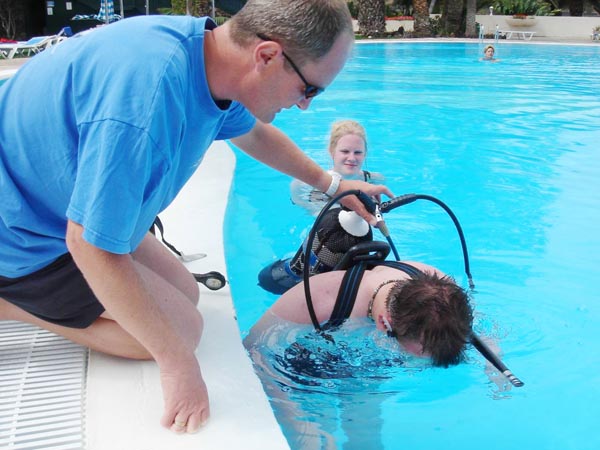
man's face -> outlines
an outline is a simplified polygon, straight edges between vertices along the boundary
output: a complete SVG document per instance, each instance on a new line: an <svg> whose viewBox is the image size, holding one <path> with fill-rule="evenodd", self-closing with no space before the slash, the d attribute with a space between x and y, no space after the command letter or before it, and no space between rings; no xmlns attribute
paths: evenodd
<svg viewBox="0 0 600 450"><path fill-rule="evenodd" d="M262 79L253 99L252 104L248 106L250 110L257 118L266 123L270 123L281 110L293 107L294 105L303 110L308 108L313 98L306 98L305 94L307 86L296 71L290 68L285 57L280 51L275 59L274 70ZM343 33L336 41L328 53L316 62L309 62L302 66L297 67L307 83L318 87L325 88L334 80L343 67L351 52L353 41L351 36Z"/></svg>

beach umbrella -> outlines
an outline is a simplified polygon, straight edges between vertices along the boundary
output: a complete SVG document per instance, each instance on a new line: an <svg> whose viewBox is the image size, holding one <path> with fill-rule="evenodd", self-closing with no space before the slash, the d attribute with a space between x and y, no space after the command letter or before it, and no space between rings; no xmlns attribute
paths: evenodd
<svg viewBox="0 0 600 450"><path fill-rule="evenodd" d="M100 0L100 8L98 14L90 15L77 15L72 18L72 20L97 20L106 24L114 22L123 18L124 16L123 0L120 0L120 15L114 13L114 0Z"/></svg>
<svg viewBox="0 0 600 450"><path fill-rule="evenodd" d="M104 22L107 24L121 19L124 17L123 4L123 0L120 0L120 9L121 15L115 14L114 11L114 0L101 0L100 8L99 12L96 17L98 21Z"/></svg>
<svg viewBox="0 0 600 450"><path fill-rule="evenodd" d="M98 21L104 22L107 24L115 20L114 8L114 4L113 0L101 0L100 8L99 12L96 17Z"/></svg>

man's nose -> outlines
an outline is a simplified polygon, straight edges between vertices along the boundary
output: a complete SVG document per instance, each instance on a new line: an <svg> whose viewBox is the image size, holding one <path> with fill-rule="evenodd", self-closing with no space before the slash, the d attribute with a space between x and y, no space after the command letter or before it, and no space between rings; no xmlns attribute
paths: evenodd
<svg viewBox="0 0 600 450"><path fill-rule="evenodd" d="M296 105L299 109L304 110L308 109L309 105L310 106L312 99L313 98L308 98L303 97L300 101L296 103Z"/></svg>

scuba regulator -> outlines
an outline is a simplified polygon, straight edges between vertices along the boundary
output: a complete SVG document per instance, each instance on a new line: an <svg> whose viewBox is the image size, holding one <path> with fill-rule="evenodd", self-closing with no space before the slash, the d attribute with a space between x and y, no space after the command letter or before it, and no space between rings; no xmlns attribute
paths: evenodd
<svg viewBox="0 0 600 450"><path fill-rule="evenodd" d="M401 261L383 218L382 214L390 211L398 207L406 205L421 199L430 201L442 207L452 220L455 226L460 239L464 263L464 269L467 276L470 290L474 290L474 285L471 274L466 243L462 229L456 216L446 204L434 197L422 194L406 194L380 204L375 203L368 195L358 190L349 190L334 197L323 207L306 239L306 248L312 248L320 222L327 214L330 208L347 195L356 195L368 211L376 217L378 227L388 242L397 261ZM476 350L508 379L513 386L520 387L525 384L512 373L502 361L473 330L470 337L470 342ZM343 260L344 264L371 259L385 259L390 249L386 251L380 247L366 247L362 249L360 243L348 250L349 257ZM314 327L318 332L324 333L318 321L314 310L310 290L310 252L304 252L303 276L304 288L307 307ZM346 268L339 263L335 268Z"/></svg>

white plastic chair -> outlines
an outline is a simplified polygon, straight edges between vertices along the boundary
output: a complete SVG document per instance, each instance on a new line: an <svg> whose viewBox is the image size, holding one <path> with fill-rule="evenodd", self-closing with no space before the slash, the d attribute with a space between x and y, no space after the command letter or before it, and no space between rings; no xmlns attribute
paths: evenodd
<svg viewBox="0 0 600 450"><path fill-rule="evenodd" d="M44 36L34 37L28 40L10 44L0 44L0 52L2 56L8 59L11 59L20 54L24 56L31 56L38 53L54 44L58 36L56 34L51 36Z"/></svg>

